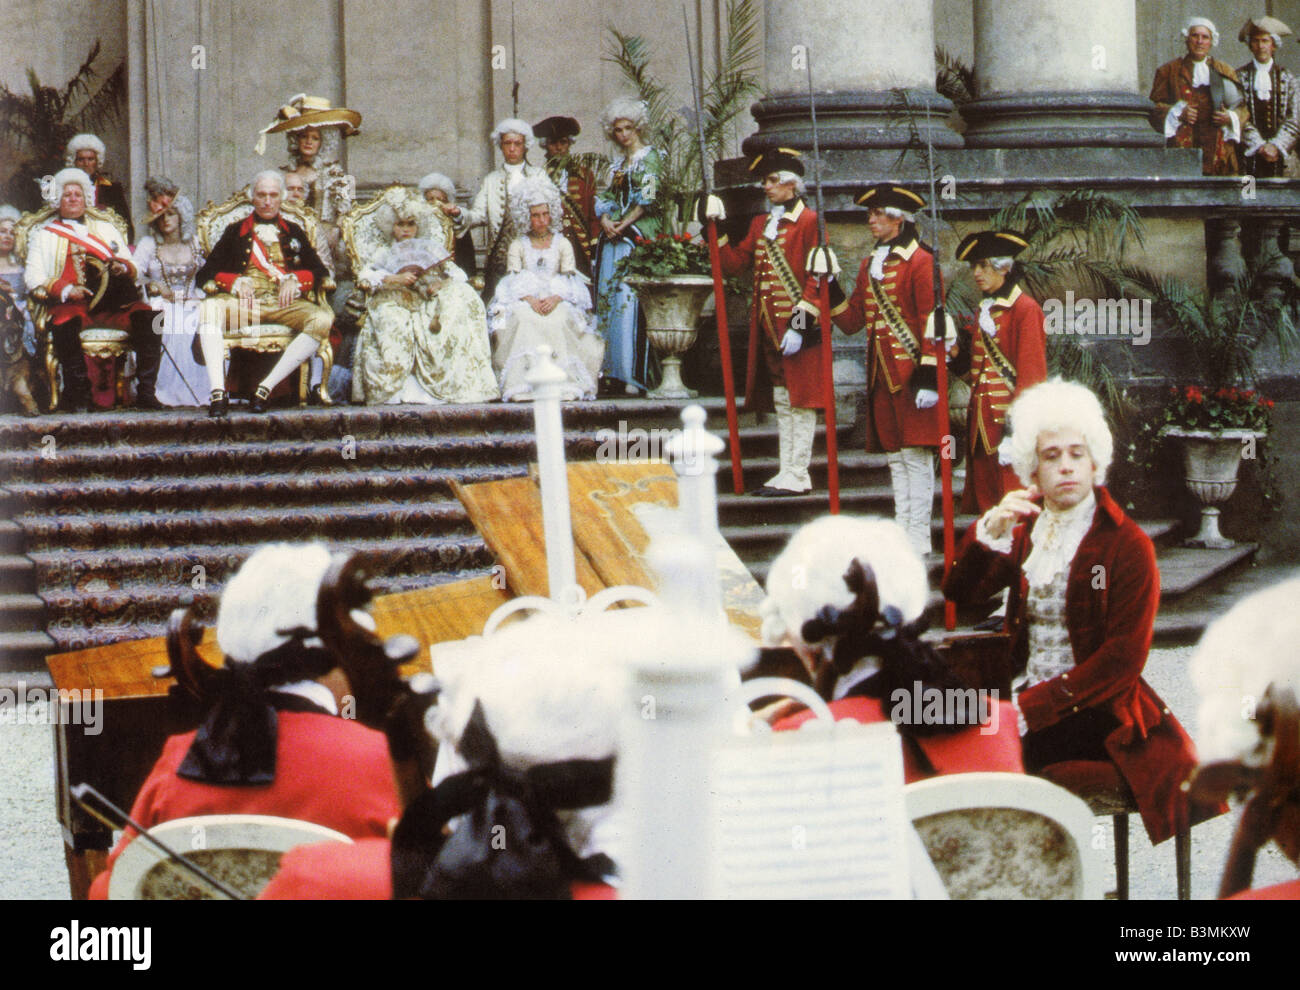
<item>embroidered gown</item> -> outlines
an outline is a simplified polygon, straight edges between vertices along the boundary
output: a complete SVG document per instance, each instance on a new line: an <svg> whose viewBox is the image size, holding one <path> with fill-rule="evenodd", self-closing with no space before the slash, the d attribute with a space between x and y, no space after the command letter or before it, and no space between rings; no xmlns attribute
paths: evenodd
<svg viewBox="0 0 1300 990"><path fill-rule="evenodd" d="M608 214L615 223L636 205L644 208L645 214L628 228L620 239L612 241L602 232L597 250L597 294L601 328L607 347L604 365L605 374L624 383L645 386L646 368L645 342L638 342L637 323L638 307L635 292L623 282L614 278L613 270L618 261L632 252L636 237L653 238L660 232L661 220L657 206L658 186L663 166L662 154L654 147L644 146L632 155L614 164L611 171L609 187L597 196L595 210L598 218Z"/></svg>
<svg viewBox="0 0 1300 990"><path fill-rule="evenodd" d="M489 328L495 339L493 361L504 401L530 399L531 391L525 380L532 356L540 343L551 346L557 363L570 379L562 394L564 399L594 399L604 348L591 307L588 283L576 270L574 248L562 234L553 234L548 248L535 248L528 237L517 238L510 246L507 257L507 274L498 284L489 311ZM562 301L546 316L536 313L525 299L530 296L540 299L558 295Z"/></svg>
<svg viewBox="0 0 1300 990"><path fill-rule="evenodd" d="M206 371L194 358L192 345L198 329L200 305L204 295L196 286L195 277L204 260L196 237L189 240L190 255L188 260L178 264L165 263L157 254L157 244L153 236L144 236L134 249L140 284L147 296L150 306L163 314L162 346L164 353L157 377L156 396L166 406L196 406L206 404L209 386ZM149 293L150 283L164 286L172 292L173 302Z"/></svg>
<svg viewBox="0 0 1300 990"><path fill-rule="evenodd" d="M391 245L363 269L357 280L370 291L367 317L358 337L353 372L360 395L368 404L415 403L435 404L488 402L500 397L492 367L484 304L443 246L429 239L412 239ZM383 278L413 267L421 270L436 267L442 276L427 272L419 282L439 286L430 299L415 289L383 287Z"/></svg>

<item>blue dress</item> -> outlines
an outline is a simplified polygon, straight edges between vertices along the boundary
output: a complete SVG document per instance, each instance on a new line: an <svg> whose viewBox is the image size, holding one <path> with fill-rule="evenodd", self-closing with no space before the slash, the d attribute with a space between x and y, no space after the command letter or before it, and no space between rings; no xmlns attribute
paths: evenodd
<svg viewBox="0 0 1300 990"><path fill-rule="evenodd" d="M597 252L597 292L600 329L606 340L606 354L602 370L605 375L628 384L645 387L647 355L643 345L638 361L637 302L633 289L613 277L613 269L619 260L631 253L636 237L653 238L660 232L661 218L657 204L659 180L663 165L662 154L653 147L645 146L613 166L608 187L597 196L594 209L598 218L608 214L615 223L637 205L644 208L643 216L626 229L622 238L612 242L602 231Z"/></svg>

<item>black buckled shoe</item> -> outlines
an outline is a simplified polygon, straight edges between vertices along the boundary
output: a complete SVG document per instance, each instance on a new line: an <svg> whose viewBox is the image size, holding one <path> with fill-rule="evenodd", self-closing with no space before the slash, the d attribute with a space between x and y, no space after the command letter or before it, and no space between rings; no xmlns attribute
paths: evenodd
<svg viewBox="0 0 1300 990"><path fill-rule="evenodd" d="M262 386L258 386L250 403L249 412L256 414L261 414L267 411L270 394L269 390Z"/></svg>
<svg viewBox="0 0 1300 990"><path fill-rule="evenodd" d="M153 393L138 392L136 397L135 408L143 410L158 411L167 408L157 398Z"/></svg>
<svg viewBox="0 0 1300 990"><path fill-rule="evenodd" d="M229 414L229 400L228 393L223 389L215 389L211 391L208 412L210 418L226 418Z"/></svg>

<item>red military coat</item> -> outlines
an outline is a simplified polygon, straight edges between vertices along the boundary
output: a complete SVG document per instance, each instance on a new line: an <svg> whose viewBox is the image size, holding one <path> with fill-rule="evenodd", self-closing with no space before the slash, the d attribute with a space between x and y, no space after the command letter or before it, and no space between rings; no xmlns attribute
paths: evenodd
<svg viewBox="0 0 1300 990"><path fill-rule="evenodd" d="M1007 294L996 298L989 312L997 331L992 342L998 353L994 354L976 320L968 329L971 336L971 395L968 416L969 461L961 508L965 512L981 514L998 503L1006 492L1021 486L1012 469L998 462L998 446L1003 438L1006 413L1011 401L1026 389L1046 379L1046 341L1043 311L1036 301L1016 284Z"/></svg>
<svg viewBox="0 0 1300 990"><path fill-rule="evenodd" d="M1197 763L1194 746L1183 727L1141 676L1152 640L1160 583L1152 542L1102 488L1098 487L1095 517L1070 566L1066 594L1066 623L1075 661L1074 669L1033 686L1019 695L1019 704L1030 731L1045 729L1084 708L1096 706L1112 713L1120 723L1104 745L1133 794L1152 843L1168 839L1189 812L1181 786ZM945 596L961 604L977 604L1006 586L1010 588L1006 619L1016 661L1022 669L1028 660L1028 625L1025 618L1027 583L1021 568L1031 549L1030 525L1024 522L1014 529L1011 555L1000 554L977 542L974 525L967 533L943 588Z"/></svg>
<svg viewBox="0 0 1300 990"><path fill-rule="evenodd" d="M401 816L385 736L355 721L317 712L279 711L275 779L269 786L223 786L181 778L177 772L194 740L194 731L171 737L133 804L131 816L147 828L179 818L213 814L260 814L298 819L329 827L353 838L386 837L389 821ZM128 828L110 855L107 869L91 884L90 899L106 898L112 866L135 833Z"/></svg>
<svg viewBox="0 0 1300 990"><path fill-rule="evenodd" d="M591 277L597 241L600 229L595 216L595 202L596 182L591 170L570 159L554 164L548 160L547 171L552 181L561 192L563 217L563 233L574 248L576 265L581 273Z"/></svg>
<svg viewBox="0 0 1300 990"><path fill-rule="evenodd" d="M816 276L806 270L807 255L817 243L817 216L800 199L779 221L776 242L800 292L796 297L787 290L769 253L771 243L762 235L768 219L765 213L753 218L745 238L735 246L720 238L721 263L724 274L736 276L752 265L754 270L754 297L751 313L745 400L746 410L771 411L771 393L759 389L764 345L778 350L795 309L803 309L807 316L802 334L805 345L794 356L780 359L791 404L799 408L824 408L825 389L818 345L818 285Z"/></svg>
<svg viewBox="0 0 1300 990"><path fill-rule="evenodd" d="M865 327L867 331L868 452L895 452L905 447L937 447L942 436L939 407L917 410L915 402L917 390L936 387L937 350L934 341L925 338L925 324L935 305L933 255L914 238L906 244L893 246L884 263L883 289L889 301L895 307L919 347L916 361L891 327L871 290L870 255L862 263L852 296L841 313L833 315L836 325L850 335Z"/></svg>
<svg viewBox="0 0 1300 990"><path fill-rule="evenodd" d="M1189 54L1158 67L1149 98L1156 105L1151 119L1161 134L1165 133L1165 120L1172 106L1183 100L1198 111L1198 119L1194 125L1180 122L1174 136L1166 139L1167 147L1198 148L1202 151L1202 170L1204 175L1236 175L1240 172L1236 145L1223 137L1220 125L1214 124L1211 117L1217 108L1212 105L1211 86L1193 87L1193 60ZM1211 74L1216 73L1238 87L1235 104L1230 103L1228 108L1244 126L1250 114L1242 96L1239 77L1232 67L1214 58L1207 57Z"/></svg>

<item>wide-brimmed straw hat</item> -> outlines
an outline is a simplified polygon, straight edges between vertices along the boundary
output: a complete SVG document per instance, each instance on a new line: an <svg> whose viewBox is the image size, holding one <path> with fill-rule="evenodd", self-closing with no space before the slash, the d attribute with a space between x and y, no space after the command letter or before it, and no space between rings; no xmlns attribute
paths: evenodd
<svg viewBox="0 0 1300 990"><path fill-rule="evenodd" d="M342 107L334 108L330 101L324 98L299 94L278 110L276 120L261 131L256 149L259 154L263 154L265 149L265 138L267 134L301 130L306 128L336 126L342 128L343 137L349 137L358 133L362 117L359 112Z"/></svg>

